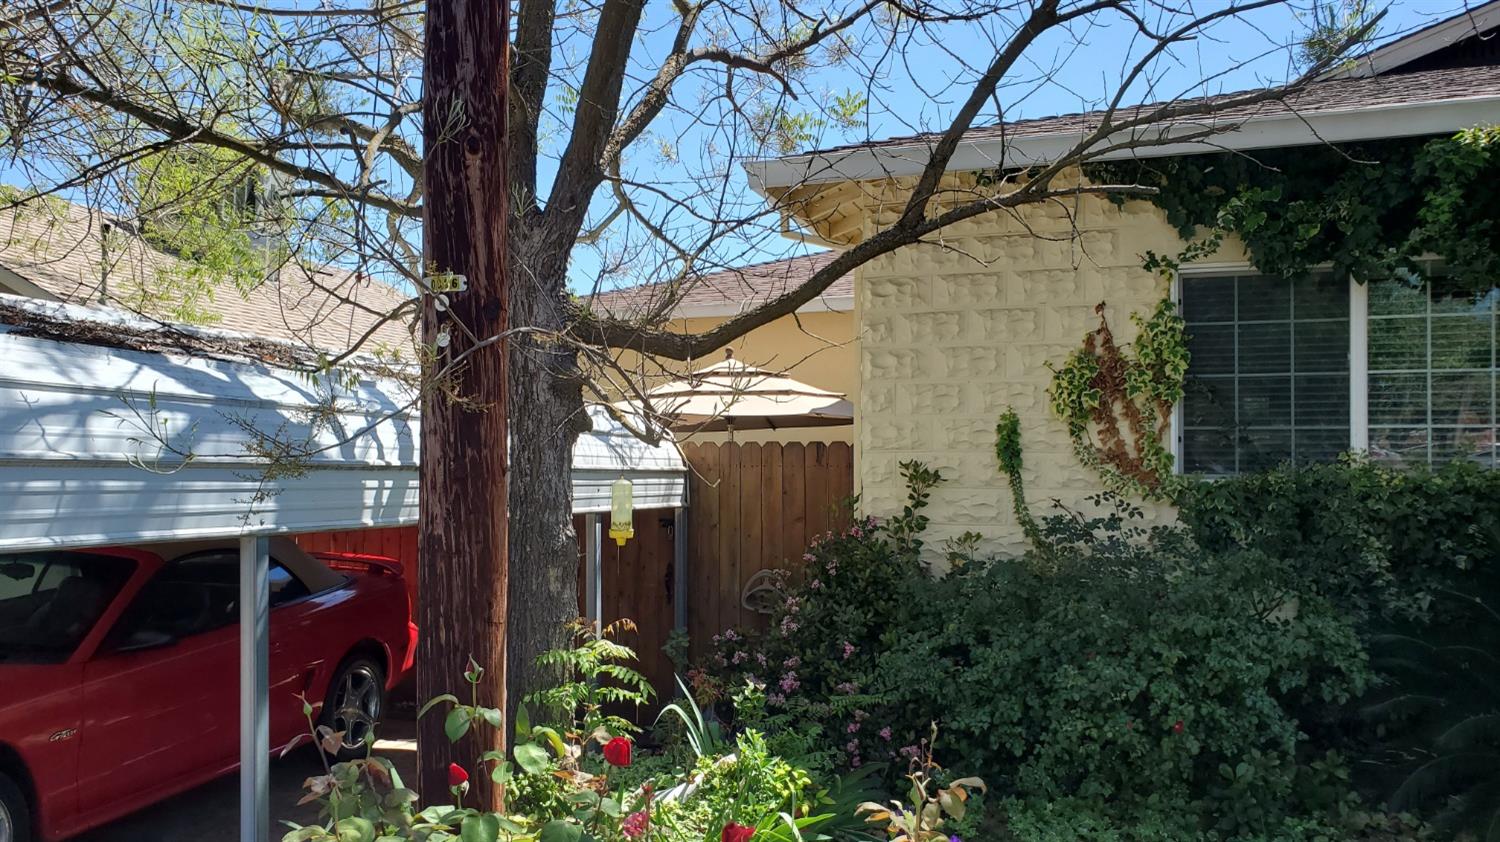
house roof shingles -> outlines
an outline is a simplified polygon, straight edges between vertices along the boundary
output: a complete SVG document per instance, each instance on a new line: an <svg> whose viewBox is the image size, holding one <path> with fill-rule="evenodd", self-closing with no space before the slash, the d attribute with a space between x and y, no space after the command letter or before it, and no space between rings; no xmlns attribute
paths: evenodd
<svg viewBox="0 0 1500 842"><path fill-rule="evenodd" d="M0 285L8 272L40 289L42 293L67 303L111 307L166 321L177 321L173 314L184 297L185 261L157 249L97 211L59 200L47 200L0 212ZM230 279L210 280L206 297L193 309L213 315L214 327L331 352L342 352L361 340L363 335L409 298L395 287L342 270L286 265L255 287L242 291ZM379 326L363 350L373 350L375 344L405 351L413 344L405 319L391 319ZM102 231L106 222L115 226L107 240Z"/></svg>
<svg viewBox="0 0 1500 842"><path fill-rule="evenodd" d="M671 304L671 316L675 318L732 314L749 310L801 286L835 257L837 252L825 251L701 275L682 285ZM594 306L621 318L637 317L655 312L667 304L666 297L670 294L665 284L647 284L601 293L592 298ZM853 276L845 275L834 281L816 300L824 310L852 310Z"/></svg>
<svg viewBox="0 0 1500 842"><path fill-rule="evenodd" d="M1272 100L1226 110L1207 117L1182 119L1235 123L1249 118L1419 104L1500 94L1500 66L1455 67L1451 68L1359 78L1335 79L1311 83L1282 100ZM1024 119L971 128L963 137L967 141L1069 134L1082 135L1098 127L1105 111L1096 110L1031 119ZM903 135L825 148L788 157L797 158L833 155L860 150L933 145L942 137L940 132ZM1116 122L1137 113L1144 113L1163 104L1188 105L1242 96L1250 91L1126 107L1116 112Z"/></svg>

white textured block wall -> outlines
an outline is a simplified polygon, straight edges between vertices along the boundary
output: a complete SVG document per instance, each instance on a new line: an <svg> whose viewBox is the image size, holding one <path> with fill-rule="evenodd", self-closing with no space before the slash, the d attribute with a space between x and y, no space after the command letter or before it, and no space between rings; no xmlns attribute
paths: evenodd
<svg viewBox="0 0 1500 842"><path fill-rule="evenodd" d="M1168 291L1166 282L1140 267L1145 250L1175 255L1183 244L1158 211L1142 201L1118 208L1101 198L1083 197L1073 206L1078 235L1071 237L1068 215L1058 208L1031 209L1025 226L1008 214L992 213L946 230L941 244L908 247L864 266L859 277L856 315L860 345L860 424L857 443L857 474L865 510L881 516L899 511L905 496L897 464L913 458L940 470L948 481L933 492L928 549L936 557L943 539L973 530L984 535L986 552L1019 553L1025 543L1013 516L1009 489L996 464L994 430L998 416L1009 406L1020 415L1027 491L1035 515L1048 514L1054 497L1077 509L1102 487L1098 477L1075 460L1063 423L1048 407L1049 363L1061 363L1097 324L1094 305L1105 301L1111 326L1120 342L1133 338L1132 312L1149 312ZM872 230L890 222L890 213L871 206L866 215ZM1146 506L1151 522L1171 517L1165 506Z"/></svg>

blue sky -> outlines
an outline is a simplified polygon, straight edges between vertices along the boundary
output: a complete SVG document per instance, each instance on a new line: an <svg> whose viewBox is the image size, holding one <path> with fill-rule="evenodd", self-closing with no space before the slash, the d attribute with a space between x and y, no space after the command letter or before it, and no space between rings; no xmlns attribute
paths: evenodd
<svg viewBox="0 0 1500 842"><path fill-rule="evenodd" d="M871 105L865 126L849 131L829 131L805 149L942 129L967 91L964 63L983 63L994 54L994 42L1007 36L1015 24L1008 21L989 28L974 25L950 26L942 30L941 41L906 50L911 61L886 64L872 88L867 76L848 66L828 69L808 80L815 93L827 97L855 88L868 90ZM1304 0L1292 0L1290 5L1259 10L1215 26L1205 38L1177 49L1172 57L1154 64L1151 84L1136 84L1124 100L1128 103L1240 90L1287 80L1296 74L1287 46L1297 44L1309 27ZM1113 94L1125 70L1146 49L1128 22L1115 16L1108 25L1079 27L1033 45L1001 90L1000 104L1007 119L1049 116L1092 109ZM1393 0L1380 26L1380 41L1389 40L1465 10L1465 0ZM724 265L741 265L809 251L809 247L772 235L729 243L716 257ZM598 258L580 250L573 257L574 292L585 292L599 265ZM737 163L730 168L730 188L750 203L760 203L750 192ZM636 170L670 181L673 168L658 161L641 162L636 152ZM625 271L610 281L624 286L650 279ZM636 52L652 53L661 46L648 38ZM994 122L997 109L990 107L975 124ZM1223 4L1197 2L1200 13ZM605 212L610 205L602 200L595 204Z"/></svg>
<svg viewBox="0 0 1500 842"><path fill-rule="evenodd" d="M1015 26L1012 18L981 24L947 25L934 42L918 43L871 72L846 63L809 73L804 97L795 107L813 110L836 95L856 90L869 96L864 125L848 130L825 129L807 148L943 128L967 89L964 64L984 64ZM1208 37L1186 46L1153 67L1152 85L1139 84L1130 91L1126 103L1238 90L1288 79L1294 72L1286 45L1296 43L1309 24L1297 11L1314 0L1289 0L1290 5L1255 11L1244 18L1217 25ZM1106 25L1079 26L1034 44L1001 90L998 103L1007 119L1045 116L1096 108L1115 88L1126 65L1144 49L1128 22L1116 16ZM722 140L691 106L695 92L689 84L677 97L689 106L663 116L656 134L678 143L676 158L658 153L654 138L647 138L626 160L626 173L667 193L685 190L690 175L715 170L727 173L722 202L746 211L765 207L749 190L737 160L728 164L705 148ZM1381 28L1383 41L1483 3L1479 0L1392 0ZM730 238L710 256L721 265L742 265L809 250L763 229L754 237ZM638 78L649 72L669 44L671 17L666 4L652 4L631 61ZM599 255L577 248L569 275L575 292L585 292L600 267ZM607 281L611 287L660 278L661 267L645 259L629 261ZM0 161L0 181L23 184L23 176L9 160ZM1223 5L1219 0L1184 0L1173 4L1212 9ZM666 206L652 200L649 191L637 191L644 207L660 213ZM994 122L998 108L990 107L976 123ZM597 214L607 212L611 204L604 195L595 204ZM552 162L543 159L543 196ZM1159 4L1141 3L1148 10Z"/></svg>

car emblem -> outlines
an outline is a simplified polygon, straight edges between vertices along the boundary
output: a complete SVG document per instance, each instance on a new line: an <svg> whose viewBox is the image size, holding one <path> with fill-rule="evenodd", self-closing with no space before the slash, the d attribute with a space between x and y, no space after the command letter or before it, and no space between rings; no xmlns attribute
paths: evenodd
<svg viewBox="0 0 1500 842"><path fill-rule="evenodd" d="M75 729L69 728L57 732L50 736L49 742L60 742L71 738L77 733Z"/></svg>

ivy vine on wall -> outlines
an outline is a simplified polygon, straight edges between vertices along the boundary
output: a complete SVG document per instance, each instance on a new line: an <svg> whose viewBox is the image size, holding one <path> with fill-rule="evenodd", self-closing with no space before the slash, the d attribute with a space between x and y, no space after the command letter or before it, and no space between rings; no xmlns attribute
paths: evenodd
<svg viewBox="0 0 1500 842"><path fill-rule="evenodd" d="M1109 490L1156 499L1172 496L1172 455L1165 442L1174 406L1181 399L1188 361L1184 323L1170 300L1163 299L1150 316L1130 315L1138 330L1136 341L1125 350L1116 342L1105 315L1105 303L1096 306L1100 326L1086 335L1082 345L1055 371L1048 393L1053 411L1065 421L1075 453L1082 463L1100 474Z"/></svg>
<svg viewBox="0 0 1500 842"><path fill-rule="evenodd" d="M1085 176L1096 183L1137 183L1159 191L1143 198L1161 208L1185 240L1207 232L1209 238L1188 259L1207 256L1227 232L1240 236L1257 271L1293 279L1326 264L1338 278L1364 280L1423 275L1428 257L1441 258L1446 275L1473 289L1489 289L1500 273L1500 126L1473 128L1452 136L1395 140L1336 146L1329 145L1094 164L1085 167ZM1128 198L1114 194L1110 199L1121 204Z"/></svg>
<svg viewBox="0 0 1500 842"><path fill-rule="evenodd" d="M1006 477L1011 491L1014 514L1026 538L1034 549L1040 549L1043 545L1039 527L1031 513L1027 501L1022 473L1023 463L1019 416L1012 407L1000 415L996 428L996 453L999 469Z"/></svg>

